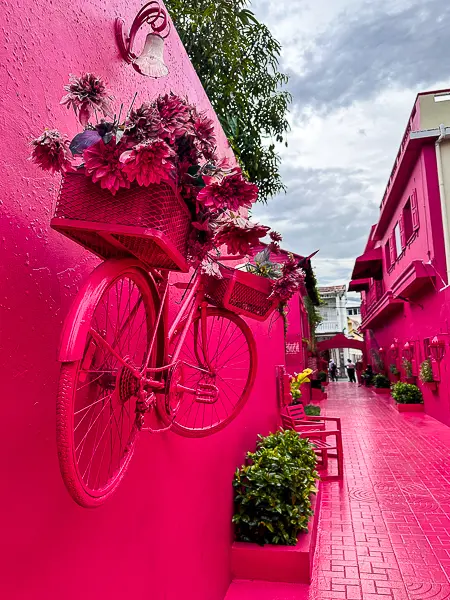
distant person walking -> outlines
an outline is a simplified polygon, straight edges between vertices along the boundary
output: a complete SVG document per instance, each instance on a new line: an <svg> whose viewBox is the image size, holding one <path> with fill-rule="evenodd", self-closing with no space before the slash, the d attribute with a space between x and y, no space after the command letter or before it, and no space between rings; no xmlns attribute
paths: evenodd
<svg viewBox="0 0 450 600"><path fill-rule="evenodd" d="M364 368L363 363L361 360L358 360L355 365L356 375L359 386L363 386L362 372Z"/></svg>
<svg viewBox="0 0 450 600"><path fill-rule="evenodd" d="M329 374L331 381L336 381L338 380L337 373L337 366L333 359L331 359L329 363Z"/></svg>
<svg viewBox="0 0 450 600"><path fill-rule="evenodd" d="M348 359L346 367L348 376L349 382L356 383L355 372L355 364L350 360L352 359Z"/></svg>

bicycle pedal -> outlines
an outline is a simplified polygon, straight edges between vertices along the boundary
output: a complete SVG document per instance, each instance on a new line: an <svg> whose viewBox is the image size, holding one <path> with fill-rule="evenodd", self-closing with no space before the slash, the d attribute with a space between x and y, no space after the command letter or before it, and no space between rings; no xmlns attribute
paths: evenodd
<svg viewBox="0 0 450 600"><path fill-rule="evenodd" d="M216 386L212 384L200 383L196 390L195 401L200 403L211 404L215 403L218 399L218 394L219 390Z"/></svg>

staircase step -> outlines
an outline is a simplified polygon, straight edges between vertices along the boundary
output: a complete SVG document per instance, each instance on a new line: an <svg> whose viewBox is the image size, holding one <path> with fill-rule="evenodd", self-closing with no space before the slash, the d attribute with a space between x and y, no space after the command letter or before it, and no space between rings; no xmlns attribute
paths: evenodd
<svg viewBox="0 0 450 600"><path fill-rule="evenodd" d="M305 584L274 583L258 581L235 580L231 584L224 600L308 600L310 587Z"/></svg>

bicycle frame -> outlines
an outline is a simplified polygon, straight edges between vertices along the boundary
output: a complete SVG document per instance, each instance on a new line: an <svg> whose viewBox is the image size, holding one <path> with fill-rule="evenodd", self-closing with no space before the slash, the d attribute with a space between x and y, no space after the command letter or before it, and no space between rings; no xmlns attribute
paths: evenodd
<svg viewBox="0 0 450 600"><path fill-rule="evenodd" d="M197 343L195 343L195 351L199 365L190 365L197 369L202 370L207 374L211 369L206 346L206 308L208 304L205 298L202 277L197 271L191 284L187 284L188 293L181 306L180 310L177 315L169 330L168 339L169 344L178 331L181 322L186 319L169 363L155 367L148 367L154 349L158 330L163 320L167 319L168 305L168 293L170 286L167 275L163 276L164 287L152 337L143 367L139 369L128 363L111 344L104 339L98 332L91 328L90 333L95 342L102 346L111 354L139 380L141 387L152 390L156 392L164 390L166 386L165 382L157 378L158 374L167 371L177 364L179 355L189 329L198 309L201 309L201 347L203 358L199 357ZM177 390L195 395L196 390L177 383ZM127 327L127 322L138 308L140 304L136 304L121 329ZM161 280L161 273L150 271L157 279Z"/></svg>

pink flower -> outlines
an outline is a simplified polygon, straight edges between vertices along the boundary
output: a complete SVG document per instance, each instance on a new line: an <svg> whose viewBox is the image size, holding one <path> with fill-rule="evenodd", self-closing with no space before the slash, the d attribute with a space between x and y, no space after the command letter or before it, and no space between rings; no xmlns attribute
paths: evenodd
<svg viewBox="0 0 450 600"><path fill-rule="evenodd" d="M269 234L269 236L273 242L274 242L278 243L282 241L282 237L281 234L275 231L271 231Z"/></svg>
<svg viewBox="0 0 450 600"><path fill-rule="evenodd" d="M304 273L299 267L292 254L290 255L288 261L283 264L281 277L273 282L273 289L270 297L277 298L280 302L285 303L297 292L304 281L305 277Z"/></svg>
<svg viewBox="0 0 450 600"><path fill-rule="evenodd" d="M123 153L125 148L121 143L117 144L114 136L108 144L101 140L83 152L85 170L87 174L91 176L93 182L100 182L101 188L109 190L114 196L121 187L129 188L130 184L123 169L123 165L120 161L120 157Z"/></svg>
<svg viewBox="0 0 450 600"><path fill-rule="evenodd" d="M139 142L145 140L163 137L164 129L159 112L153 104L143 103L138 109L131 111L131 112L126 122L126 134Z"/></svg>
<svg viewBox="0 0 450 600"><path fill-rule="evenodd" d="M193 133L197 140L198 148L206 160L213 160L217 157L215 155L216 141L213 121L203 114L200 114L194 111L192 117Z"/></svg>
<svg viewBox="0 0 450 600"><path fill-rule="evenodd" d="M44 170L47 170L53 173L59 172L64 173L72 168L71 155L69 148L69 142L67 137L61 134L56 130L45 130L40 136L32 141L33 150L30 157L32 161Z"/></svg>
<svg viewBox="0 0 450 600"><path fill-rule="evenodd" d="M78 114L80 122L83 126L86 126L95 110L102 112L104 116L111 116L112 112L109 103L112 98L109 93L103 80L91 73L87 73L79 77L70 74L70 83L63 88L69 93L61 99L61 104L66 105L68 108L73 107L75 114Z"/></svg>
<svg viewBox="0 0 450 600"><path fill-rule="evenodd" d="M176 170L173 161L176 153L162 140L153 140L144 142L135 146L132 150L124 152L120 159L123 164L123 170L130 182L136 180L140 186L148 186L152 184L157 184L175 178Z"/></svg>
<svg viewBox="0 0 450 600"><path fill-rule="evenodd" d="M159 112L162 124L167 133L169 143L173 144L179 137L183 136L190 127L189 122L191 108L186 101L171 92L169 95L159 96L156 101L156 107Z"/></svg>
<svg viewBox="0 0 450 600"><path fill-rule="evenodd" d="M224 222L217 231L215 238L216 245L225 244L229 253L234 254L246 255L255 247L260 243L260 239L266 236L270 228L254 223L242 217L238 217Z"/></svg>
<svg viewBox="0 0 450 600"><path fill-rule="evenodd" d="M207 256L201 263L201 272L209 276L213 277L217 279L223 279L219 264L216 261L212 260Z"/></svg>
<svg viewBox="0 0 450 600"><path fill-rule="evenodd" d="M241 173L238 172L224 177L221 182L205 186L199 193L197 197L198 202L209 208L216 210L223 208L236 212L241 207L249 208L257 200L258 189L256 185L248 182L244 179Z"/></svg>
<svg viewBox="0 0 450 600"><path fill-rule="evenodd" d="M269 251L275 253L273 254L278 254L280 250L279 242L282 240L282 235L275 231L271 231L269 234L271 241L268 246Z"/></svg>

